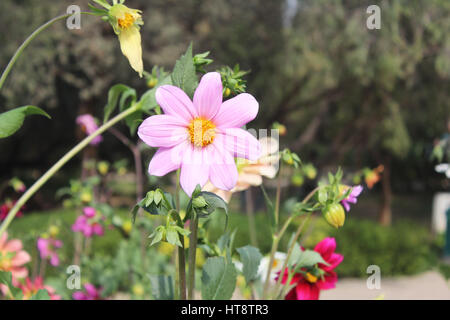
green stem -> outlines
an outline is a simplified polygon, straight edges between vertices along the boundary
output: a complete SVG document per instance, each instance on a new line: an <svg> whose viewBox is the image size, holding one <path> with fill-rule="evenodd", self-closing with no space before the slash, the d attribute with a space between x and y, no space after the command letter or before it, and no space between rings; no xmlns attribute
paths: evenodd
<svg viewBox="0 0 450 320"><path fill-rule="evenodd" d="M189 269L188 290L188 300L194 300L195 279L196 265L196 251L197 247L198 225L199 221L197 215L192 217L190 224L190 232L191 230L189 241L189 255L188 259L189 261Z"/></svg>
<svg viewBox="0 0 450 320"><path fill-rule="evenodd" d="M12 68L24 50L34 38L40 34L41 32L45 30L56 22L67 18L73 15L73 14L66 14L58 16L50 20L38 28L29 36L25 40L16 51L3 72L0 78L0 89L2 88L6 79ZM93 13L87 12L81 12L81 14L91 14Z"/></svg>
<svg viewBox="0 0 450 320"><path fill-rule="evenodd" d="M103 133L121 120L140 109L140 104L135 104L135 105L122 112L104 124L93 133L88 136L73 148L58 161L27 190L18 200L10 211L0 227L0 236L4 233L20 209L42 186L70 160L91 142L94 138Z"/></svg>
<svg viewBox="0 0 450 320"><path fill-rule="evenodd" d="M269 285L270 277L275 256L276 251L277 251L280 240L286 231L293 219L293 217L289 217L286 221L282 228L274 237L272 245L271 251L268 268L264 285L263 292L263 296L262 294L263 299L266 297Z"/></svg>
<svg viewBox="0 0 450 320"><path fill-rule="evenodd" d="M312 213L311 211L306 218L304 220L297 230L293 240L292 241L288 250L287 255L282 267L281 272L284 272L287 266L289 260L291 256L296 243L306 223L309 219ZM319 189L319 187L317 187L309 193L303 200L302 203L304 204L308 202L314 195ZM283 276L280 274L277 281L276 286L275 292L278 292L280 289L281 283ZM284 287L282 287L280 293L279 291L279 295L283 293L283 291ZM288 278L288 281L286 282L286 286L288 286L290 282Z"/></svg>
<svg viewBox="0 0 450 320"><path fill-rule="evenodd" d="M180 235L179 236L182 247L178 247L178 270L179 292L179 296L180 300L186 300L186 266L185 251L184 236ZM177 170L176 191L176 206L178 219L178 223L179 227L184 228L182 221L179 216L180 204L180 195L179 197L180 189L180 170L181 169Z"/></svg>

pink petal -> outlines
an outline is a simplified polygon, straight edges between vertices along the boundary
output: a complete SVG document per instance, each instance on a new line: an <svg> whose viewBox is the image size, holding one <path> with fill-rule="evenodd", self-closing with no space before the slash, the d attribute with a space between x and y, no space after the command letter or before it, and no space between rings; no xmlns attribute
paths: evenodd
<svg viewBox="0 0 450 320"><path fill-rule="evenodd" d="M10 252L17 251L22 249L22 243L20 240L14 239L9 241L8 241L4 247L5 250Z"/></svg>
<svg viewBox="0 0 450 320"><path fill-rule="evenodd" d="M13 267L11 271L13 277L17 278L26 278L28 275L28 271L26 267ZM14 282L14 278L13 279Z"/></svg>
<svg viewBox="0 0 450 320"><path fill-rule="evenodd" d="M25 251L20 251L11 259L12 266L16 267L21 266L31 261L31 258L29 254Z"/></svg>
<svg viewBox="0 0 450 320"><path fill-rule="evenodd" d="M329 261L328 260L334 252L336 248L336 242L334 238L328 237L321 241L315 246L314 251L319 252L325 261Z"/></svg>
<svg viewBox="0 0 450 320"><path fill-rule="evenodd" d="M210 166L209 175L209 179L213 185L220 189L225 190L230 190L234 188L237 182L238 178L238 173L234 159L228 151L222 149L214 144L209 146L207 153L208 152L212 160Z"/></svg>
<svg viewBox="0 0 450 320"><path fill-rule="evenodd" d="M167 115L156 115L148 118L138 127L138 136L148 145L152 147L172 147L187 139L188 135L187 126L185 122L178 117Z"/></svg>
<svg viewBox="0 0 450 320"><path fill-rule="evenodd" d="M320 291L318 287L315 285L311 285L305 282L300 282L296 287L297 300L318 300Z"/></svg>
<svg viewBox="0 0 450 320"><path fill-rule="evenodd" d="M218 137L219 139L218 143L222 143L221 147L226 149L235 157L243 158L251 160L257 160L261 155L261 146L259 141L251 134L247 131L239 128L228 128L222 131L224 133L217 134L216 140Z"/></svg>
<svg viewBox="0 0 450 320"><path fill-rule="evenodd" d="M194 100L193 98L194 107L196 108L198 116L208 119L212 119L217 113L222 105L223 89L221 78L220 74L216 72L211 72L204 75L201 80L194 94Z"/></svg>
<svg viewBox="0 0 450 320"><path fill-rule="evenodd" d="M172 148L159 148L153 157L150 162L148 171L150 175L157 176L163 176L170 172L171 172L180 168L182 158L186 149L190 147L190 143L187 141L185 141Z"/></svg>
<svg viewBox="0 0 450 320"><path fill-rule="evenodd" d="M239 128L243 126L254 119L258 113L259 105L255 98L251 95L247 93L242 93L235 97L224 102L216 116L214 117L213 121L218 127L225 128Z"/></svg>
<svg viewBox="0 0 450 320"><path fill-rule="evenodd" d="M334 269L343 261L344 257L343 255L336 253L332 253L331 257L327 260L327 263L330 265L328 266L321 264L319 264L319 267L324 270L328 272L333 270Z"/></svg>
<svg viewBox="0 0 450 320"><path fill-rule="evenodd" d="M188 196L190 197L198 184L202 187L205 185L208 179L209 172L209 168L208 161L204 157L203 153L203 149L196 148L191 145L186 148L183 157L181 167L180 182L181 186Z"/></svg>
<svg viewBox="0 0 450 320"><path fill-rule="evenodd" d="M86 217L91 218L95 216L96 214L96 209L92 207L85 207L84 209L83 207L83 212Z"/></svg>
<svg viewBox="0 0 450 320"><path fill-rule="evenodd" d="M56 267L57 266L59 265L59 258L57 254L56 253L52 255L51 256L50 263L51 265Z"/></svg>
<svg viewBox="0 0 450 320"><path fill-rule="evenodd" d="M192 102L185 92L179 88L174 86L169 85L165 85L158 88L156 92L156 99L159 104L166 115L171 115L183 120L188 123L197 116L197 113Z"/></svg>
<svg viewBox="0 0 450 320"><path fill-rule="evenodd" d="M78 292L74 292L72 296L74 300L87 300L87 295L80 291L76 291Z"/></svg>
<svg viewBox="0 0 450 320"><path fill-rule="evenodd" d="M317 285L319 289L324 290L331 289L335 288L335 286L337 282L337 275L335 272L331 272L326 275L325 274L324 280L320 280L315 284Z"/></svg>

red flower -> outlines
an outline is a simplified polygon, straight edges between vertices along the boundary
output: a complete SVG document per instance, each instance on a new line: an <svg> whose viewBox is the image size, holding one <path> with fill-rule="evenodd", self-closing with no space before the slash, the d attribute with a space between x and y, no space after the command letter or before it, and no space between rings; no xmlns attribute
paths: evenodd
<svg viewBox="0 0 450 320"><path fill-rule="evenodd" d="M335 252L336 246L336 242L334 238L325 238L315 246L314 251L318 252L329 265L328 266L320 263L315 267L306 269L302 267L301 272L295 274L290 282L297 285L285 296L286 300L319 300L320 291L334 288L337 281L337 274L333 271L343 260L344 256ZM283 275L282 283L285 284L288 277L288 270L286 269Z"/></svg>
<svg viewBox="0 0 450 320"><path fill-rule="evenodd" d="M16 201L7 200L4 204L0 206L0 221L1 221L5 220L9 212L12 208L15 205ZM23 213L21 212L23 211L18 211L16 215L16 217L21 217ZM20 208L23 210L24 208L25 207Z"/></svg>

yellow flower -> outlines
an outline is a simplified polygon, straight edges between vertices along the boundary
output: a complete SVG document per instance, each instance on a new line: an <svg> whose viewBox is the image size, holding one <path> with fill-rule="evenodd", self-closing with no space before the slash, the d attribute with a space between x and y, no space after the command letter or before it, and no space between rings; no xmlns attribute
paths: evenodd
<svg viewBox="0 0 450 320"><path fill-rule="evenodd" d="M131 232L132 228L132 222L128 220L124 222L122 227L125 233L126 232L128 235Z"/></svg>
<svg viewBox="0 0 450 320"><path fill-rule="evenodd" d="M143 296L145 292L145 291L144 287L140 284L135 284L132 288L133 293L137 296Z"/></svg>
<svg viewBox="0 0 450 320"><path fill-rule="evenodd" d="M143 25L143 21L141 17L141 10L131 9L122 4L116 4L111 7L108 13L111 18L111 23L115 32L118 36L122 52L128 59L131 66L137 73L138 71L140 77L142 77L143 71L142 48L141 44L140 25Z"/></svg>

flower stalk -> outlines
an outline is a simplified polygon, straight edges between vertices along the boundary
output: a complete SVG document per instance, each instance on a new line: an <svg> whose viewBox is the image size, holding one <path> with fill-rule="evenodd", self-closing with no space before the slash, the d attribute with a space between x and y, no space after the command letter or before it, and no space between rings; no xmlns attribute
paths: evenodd
<svg viewBox="0 0 450 320"><path fill-rule="evenodd" d="M45 30L56 22L66 19L75 13L70 14L66 14L58 16L50 20L38 28L30 35L29 35L16 51L3 72L0 78L0 89L3 87L4 83L12 68L24 50L34 38L40 34L41 32ZM93 13L87 12L79 12L82 14L91 14Z"/></svg>
<svg viewBox="0 0 450 320"><path fill-rule="evenodd" d="M196 251L197 247L198 227L199 220L197 215L193 211L193 215L191 218L190 228L189 249L189 254L188 261L189 259L189 264L188 295L188 300L194 300L195 279L196 263Z"/></svg>
<svg viewBox="0 0 450 320"><path fill-rule="evenodd" d="M136 104L116 116L104 124L93 133L85 138L67 153L58 161L43 175L21 196L10 211L0 227L0 236L4 233L22 206L56 173L71 159L88 145L91 141L123 119L140 109L140 104Z"/></svg>

